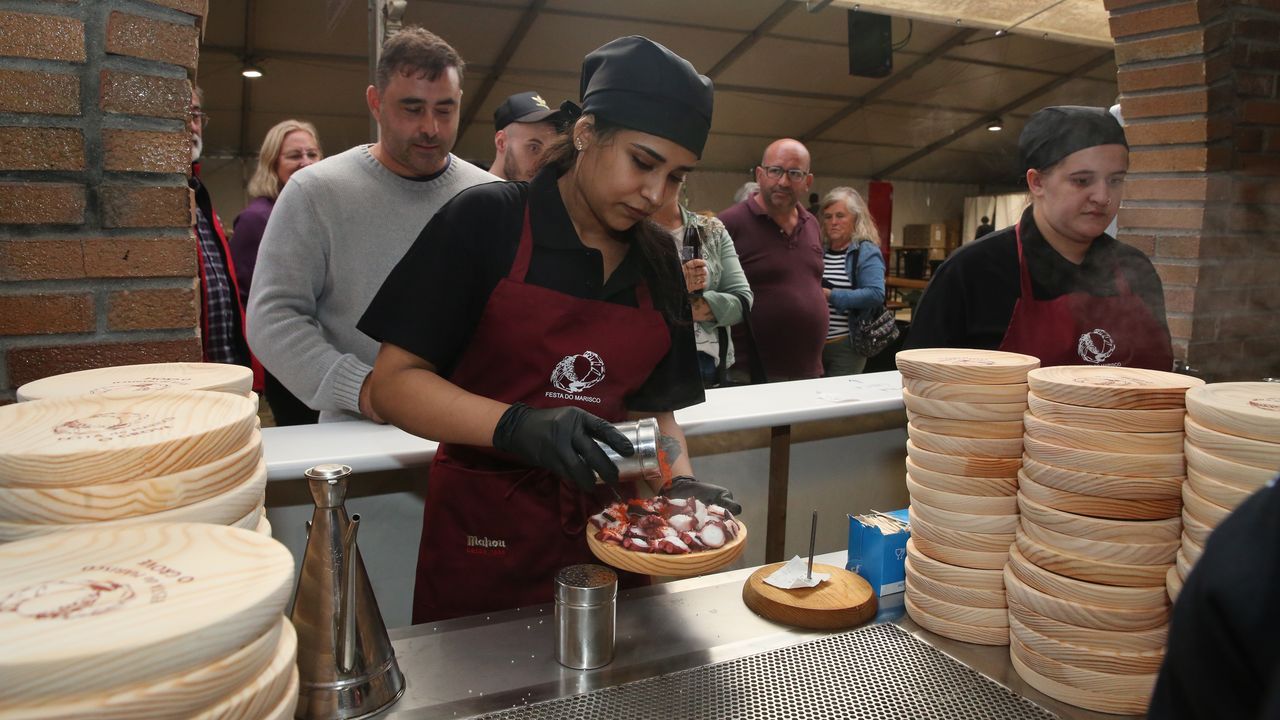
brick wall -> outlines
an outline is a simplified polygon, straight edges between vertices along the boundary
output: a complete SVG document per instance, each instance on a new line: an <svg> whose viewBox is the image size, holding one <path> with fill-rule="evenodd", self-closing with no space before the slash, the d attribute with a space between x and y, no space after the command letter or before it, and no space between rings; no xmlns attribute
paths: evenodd
<svg viewBox="0 0 1280 720"><path fill-rule="evenodd" d="M1120 239L1148 252L1163 280L1175 355L1212 380L1238 380L1280 375L1280 93L1280 0L1106 0L1116 51L1119 90L1131 148L1131 173L1120 215Z"/></svg>
<svg viewBox="0 0 1280 720"><path fill-rule="evenodd" d="M0 402L12 401L14 389L25 382L56 373L113 364L200 359L195 243L190 234L192 199L185 180L190 167L189 142L184 120L198 54L198 37L208 0L62 0L58 2L0 0Z"/></svg>

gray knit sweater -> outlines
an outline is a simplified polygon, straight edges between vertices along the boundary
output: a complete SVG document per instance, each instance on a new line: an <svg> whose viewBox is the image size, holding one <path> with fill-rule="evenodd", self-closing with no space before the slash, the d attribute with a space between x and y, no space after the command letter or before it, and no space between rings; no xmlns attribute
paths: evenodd
<svg viewBox="0 0 1280 720"><path fill-rule="evenodd" d="M302 401L320 412L320 422L359 419L359 391L376 357L379 345L355 327L380 286L437 210L463 189L499 179L453 155L445 173L427 182L398 177L375 159L366 145L353 148L296 173L282 190L265 229L252 282L247 315L247 333L251 349L265 367Z"/></svg>

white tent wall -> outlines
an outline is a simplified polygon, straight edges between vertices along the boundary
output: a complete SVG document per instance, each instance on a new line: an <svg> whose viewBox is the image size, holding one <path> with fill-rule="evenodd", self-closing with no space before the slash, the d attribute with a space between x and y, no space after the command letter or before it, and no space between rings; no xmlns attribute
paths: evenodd
<svg viewBox="0 0 1280 720"><path fill-rule="evenodd" d="M1030 193L1012 193L1010 194L967 197L963 200L964 216L962 231L962 242L970 242L976 239L976 230L983 216L988 217L995 228L999 229L1011 226L1018 220L1031 201Z"/></svg>

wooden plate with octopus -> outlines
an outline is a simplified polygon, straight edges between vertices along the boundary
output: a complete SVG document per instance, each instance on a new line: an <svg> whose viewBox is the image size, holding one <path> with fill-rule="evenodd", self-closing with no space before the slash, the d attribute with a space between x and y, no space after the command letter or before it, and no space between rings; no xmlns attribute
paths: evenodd
<svg viewBox="0 0 1280 720"><path fill-rule="evenodd" d="M630 550L617 545L597 540L593 528L588 528L586 535L589 549L601 562L615 568L645 575L675 577L680 578L700 575L716 571L731 563L739 557L745 548L748 535L747 526L739 519L734 518L738 525L738 534L719 548L702 550L681 554L648 553Z"/></svg>

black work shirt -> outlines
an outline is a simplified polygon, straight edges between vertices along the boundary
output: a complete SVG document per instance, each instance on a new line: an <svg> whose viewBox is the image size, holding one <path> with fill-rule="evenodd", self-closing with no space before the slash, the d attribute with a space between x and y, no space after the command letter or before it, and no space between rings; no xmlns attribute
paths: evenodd
<svg viewBox="0 0 1280 720"><path fill-rule="evenodd" d="M357 327L378 342L390 342L430 362L444 378L450 376L471 340L489 298L500 280L509 274L518 247L527 199L534 246L525 282L575 297L638 307L635 289L642 278L653 292L658 285L639 248L632 246L606 282L603 276L603 255L581 243L561 198L553 168L541 171L531 182L490 183L466 189L439 210L383 284ZM627 409L638 412L666 412L704 402L691 322L667 320L672 345L640 389L626 400Z"/></svg>
<svg viewBox="0 0 1280 720"><path fill-rule="evenodd" d="M1011 226L960 248L937 269L913 315L905 348L951 347L999 349L1021 292L1015 228ZM1035 223L1032 207L1028 207L1021 219L1024 258L1029 270L1034 299L1048 301L1069 293L1081 292L1100 297L1117 295L1116 270L1120 271L1131 289L1144 302L1161 325L1167 327L1162 284L1151 262L1143 253L1104 234L1094 239L1080 265L1067 260L1047 242Z"/></svg>

